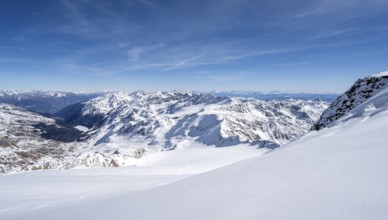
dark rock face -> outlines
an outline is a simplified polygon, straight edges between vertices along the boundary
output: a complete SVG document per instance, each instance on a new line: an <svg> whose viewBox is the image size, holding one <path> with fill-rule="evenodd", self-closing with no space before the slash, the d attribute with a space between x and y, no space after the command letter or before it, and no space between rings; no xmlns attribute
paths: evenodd
<svg viewBox="0 0 388 220"><path fill-rule="evenodd" d="M46 139L53 140L66 143L77 141L80 139L82 132L70 126L64 125L59 126L57 125L50 125L43 123L39 123L39 124L32 125L41 132L40 136Z"/></svg>
<svg viewBox="0 0 388 220"><path fill-rule="evenodd" d="M311 130L319 130L328 126L351 111L377 93L388 86L388 75L373 75L368 77L357 80L353 86L342 95L337 98L329 107L327 110L325 110L319 120L312 126Z"/></svg>

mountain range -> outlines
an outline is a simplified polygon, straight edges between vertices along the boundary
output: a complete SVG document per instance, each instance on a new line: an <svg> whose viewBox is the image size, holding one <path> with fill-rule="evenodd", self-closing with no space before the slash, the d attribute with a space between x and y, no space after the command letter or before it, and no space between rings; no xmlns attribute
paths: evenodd
<svg viewBox="0 0 388 220"><path fill-rule="evenodd" d="M12 101L20 107L9 104L0 104L0 146L0 173L5 173L29 170L48 169L64 169L86 167L98 167L140 165L143 157L158 152L189 149L195 147L204 148L217 148L244 145L269 151L275 149L301 137L310 130L319 130L330 126L386 87L388 83L388 78L386 72L365 77L359 80L347 91L330 104L319 99L309 100L288 99L282 100L262 100L214 95L210 94L186 92L124 92L84 94L53 92L2 93L2 97L8 97L8 101L15 96L19 100L29 99L38 100L37 104L25 106L25 102ZM51 107L83 99L88 99L68 105L53 114L35 112L30 109L39 107L40 100L46 100Z"/></svg>
<svg viewBox="0 0 388 220"><path fill-rule="evenodd" d="M143 92L106 94L102 96L66 107L54 116L45 116L6 104L1 104L1 161L7 161L6 175L1 176L0 201L0 219L7 219L104 219L329 219L386 219L388 215L387 161L388 97L388 71L360 79L347 91L325 109L320 110L321 101L288 100L284 101L260 101L200 94L168 92L148 93ZM287 139L258 140L251 139L255 126L260 128L259 138L270 137L274 130L262 130L259 125L272 124L267 128L276 128L276 132L289 132L281 126L302 126L312 122L304 133L285 144ZM93 169L67 169L73 168L111 166L136 165L115 168ZM209 142L214 136L209 134L221 135L221 142ZM18 170L51 169L42 171L10 173ZM208 115L214 115L218 120L209 120ZM325 113L313 115L314 109ZM231 124L225 119L230 119L239 124ZM67 139L60 135L68 132ZM143 152L138 146L145 146ZM274 147L277 142L281 147Z"/></svg>
<svg viewBox="0 0 388 220"><path fill-rule="evenodd" d="M229 97L220 97L212 94L169 92L147 92L139 91L130 93L121 92L115 93L108 93L86 101L77 103L66 107L52 115L46 114L40 114L7 104L2 104L1 113L3 121L1 128L4 132L4 143L12 142L12 146L6 145L2 146L1 161L0 165L2 173L25 170L46 169L63 169L79 167L126 166L139 164L137 159L155 152L184 149L197 145L205 147L225 147L243 144L258 148L274 149L291 141L307 132L329 103L319 100L296 100L292 99L279 101L275 100L267 101ZM13 135L21 127L23 127L22 135ZM40 153L42 148L53 149ZM59 146L54 148L50 146Z"/></svg>

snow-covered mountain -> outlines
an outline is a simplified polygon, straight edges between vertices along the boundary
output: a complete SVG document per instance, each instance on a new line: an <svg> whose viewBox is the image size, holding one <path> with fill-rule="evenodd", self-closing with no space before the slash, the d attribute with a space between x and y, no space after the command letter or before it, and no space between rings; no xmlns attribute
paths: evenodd
<svg viewBox="0 0 388 220"><path fill-rule="evenodd" d="M388 163L387 133L388 129L388 87L374 93L364 101L355 106L341 117L334 121L334 125L318 131L311 131L292 143L257 157L194 176L189 173L179 173L184 175L177 175L175 172L187 167L194 168L199 164L192 165L186 158L191 158L192 150L181 154L183 163L177 167L160 167L156 170L152 168L128 167L120 169L58 171L26 173L3 176L0 201L1 206L0 219L37 219L41 220L52 219L64 220L77 218L94 219L197 219L274 219L285 220L308 219L319 220L328 219L383 220L388 218L388 175L387 171ZM211 157L212 160L228 160L227 155L220 157ZM208 152L202 151L201 156L208 160ZM166 151L163 153L173 155L176 151Z"/></svg>
<svg viewBox="0 0 388 220"><path fill-rule="evenodd" d="M128 153L125 155L106 154L93 151L88 145L81 140L82 131L69 125L57 118L52 118L14 106L6 104L0 104L0 174L5 173L33 170L50 169L64 169L88 167L105 167L109 166L114 167L118 166L116 160L125 160L128 156L132 158L136 157L135 152L132 154Z"/></svg>
<svg viewBox="0 0 388 220"><path fill-rule="evenodd" d="M348 113L380 91L388 87L388 71L371 75L360 79L356 81L354 85L342 95L337 98L329 107L327 110L325 110L320 118L314 125L311 130L319 130L323 128L328 126Z"/></svg>
<svg viewBox="0 0 388 220"><path fill-rule="evenodd" d="M6 104L0 104L0 173L12 171L32 170L43 169L57 168L67 156L72 155L78 144L70 143L80 138L81 132L71 126L67 126L58 122L52 118L48 118L39 114L25 110L21 108Z"/></svg>
<svg viewBox="0 0 388 220"><path fill-rule="evenodd" d="M327 108L327 103L318 100L312 101L293 100L275 101L262 101L251 99L242 99L226 97L218 97L211 94L168 92L149 93L139 91L131 93L113 93L67 107L56 114L56 116L63 117L68 124L86 127L84 137L92 145L103 147L105 151L119 152L127 148L162 150L168 150L187 147L195 141L205 145L226 146L247 143L261 147L273 148L287 143L305 133L318 118L323 110Z"/></svg>
<svg viewBox="0 0 388 220"><path fill-rule="evenodd" d="M161 92L149 93L139 91L131 93L111 93L84 102L71 105L58 112L56 117L62 117L64 121L45 116L7 104L1 104L0 113L1 127L3 134L0 144L1 148L0 173L39 169L64 169L78 167L97 167L139 165L145 163L138 158L154 153L169 150L175 150L199 147L208 148L231 146L243 144L257 148L273 149L290 141L304 134L318 118L328 104L319 100L311 101L294 100L274 101L261 101L253 99L243 99L224 97L218 97L211 94L171 92Z"/></svg>
<svg viewBox="0 0 388 220"><path fill-rule="evenodd" d="M26 109L42 113L54 113L67 106L75 103L88 100L96 97L104 93L95 93L73 92L47 91L41 91L37 90L29 91L16 91L4 90L0 92L0 103L4 103L22 107Z"/></svg>
<svg viewBox="0 0 388 220"><path fill-rule="evenodd" d="M6 104L0 104L1 143L0 173L41 169L65 169L77 167L98 167L136 165L144 163L138 159L145 155L166 150L189 148L195 146L214 147L238 145L243 143L271 149L284 144L305 133L312 124L327 106L326 102L293 100L281 101L269 101L245 100L211 95L171 92L148 93L140 91L131 93L117 93L107 94L82 103L78 103L65 108L55 115L63 117L65 121L55 119L14 106Z"/></svg>

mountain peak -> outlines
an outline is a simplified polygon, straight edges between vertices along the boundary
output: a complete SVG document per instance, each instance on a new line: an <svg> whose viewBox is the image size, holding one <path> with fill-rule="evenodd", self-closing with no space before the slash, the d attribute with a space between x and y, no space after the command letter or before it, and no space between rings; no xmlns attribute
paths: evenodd
<svg viewBox="0 0 388 220"><path fill-rule="evenodd" d="M337 98L323 113L319 120L314 124L311 130L319 130L329 126L337 120L343 117L358 106L372 97L384 89L388 87L388 71L385 71L368 76L360 79L355 82L353 86L349 89L342 95Z"/></svg>
<svg viewBox="0 0 388 220"><path fill-rule="evenodd" d="M376 73L369 76L371 78L380 78L380 77L384 78L388 78L388 71L384 71L382 72Z"/></svg>

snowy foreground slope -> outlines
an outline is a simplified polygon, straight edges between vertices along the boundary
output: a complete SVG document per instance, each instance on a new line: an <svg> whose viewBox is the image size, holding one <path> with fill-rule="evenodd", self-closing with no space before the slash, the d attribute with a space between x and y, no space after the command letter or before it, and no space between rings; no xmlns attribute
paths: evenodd
<svg viewBox="0 0 388 220"><path fill-rule="evenodd" d="M144 157L140 159L141 163L146 166L139 166L112 168L79 169L63 170L52 170L28 172L24 172L0 176L0 219L35 219L30 215L39 215L42 213L73 206L83 206L94 203L97 201L109 200L113 197L130 193L138 192L165 185L191 176L194 174L203 173L236 162L246 159L259 156L266 152L266 149L257 149L247 146L239 146L220 148L208 148L202 146L183 150L159 152ZM132 214L128 219L136 219ZM102 219L110 219L108 216Z"/></svg>
<svg viewBox="0 0 388 220"><path fill-rule="evenodd" d="M137 167L97 170L73 170L57 172L36 172L2 176L0 180L4 187L0 188L0 219L127 219L351 219L388 219L388 144L388 88L384 88L324 129L310 132L300 139L266 154L194 176L180 175L184 172L176 172L178 167L143 168ZM166 170L163 176L154 176L162 170ZM189 167L196 167L193 162Z"/></svg>

